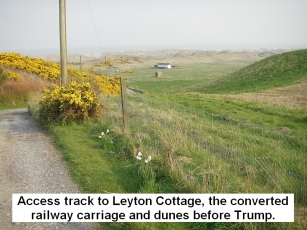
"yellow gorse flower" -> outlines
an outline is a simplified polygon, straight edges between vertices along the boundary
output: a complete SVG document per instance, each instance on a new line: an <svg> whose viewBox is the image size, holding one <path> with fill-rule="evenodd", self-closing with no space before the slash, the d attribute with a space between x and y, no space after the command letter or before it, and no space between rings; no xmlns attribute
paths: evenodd
<svg viewBox="0 0 307 230"><path fill-rule="evenodd" d="M56 85L52 85L52 90L46 90L43 97L39 103L41 108L40 113L43 118L48 121L53 121L60 120L64 121L68 119L87 120L92 117L93 118L99 117L101 109L100 103L96 94L92 91L89 83L79 84L75 82L72 82L65 87L60 87Z"/></svg>
<svg viewBox="0 0 307 230"><path fill-rule="evenodd" d="M58 79L60 75L60 65L54 62L47 61L39 58L33 58L26 56L24 56L18 53L10 52L12 53L0 53L0 65L10 67L14 69L18 69L23 70L29 73L33 73L39 75L44 79L54 81ZM112 78L95 74L96 75L90 75L94 78L93 83L100 91L102 93L105 95L118 94L120 93L120 81L116 78ZM81 75L81 72L72 68L68 68L68 73L70 76L78 78L82 81L89 81L90 73L83 71ZM11 79L22 80L22 78L19 74L11 73L9 75ZM111 59L109 59L107 64L111 65L114 61ZM96 72L93 69L92 72ZM84 87L90 87L90 85Z"/></svg>
<svg viewBox="0 0 307 230"><path fill-rule="evenodd" d="M8 79L12 80L21 81L23 80L22 76L19 75L19 74L12 72L8 71L4 71L8 74Z"/></svg>

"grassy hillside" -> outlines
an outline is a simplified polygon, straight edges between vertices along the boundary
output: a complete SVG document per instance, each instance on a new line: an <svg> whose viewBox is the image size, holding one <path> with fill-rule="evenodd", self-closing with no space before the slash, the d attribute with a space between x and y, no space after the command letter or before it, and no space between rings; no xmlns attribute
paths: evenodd
<svg viewBox="0 0 307 230"><path fill-rule="evenodd" d="M232 93L255 92L271 88L285 85L307 76L307 49L304 49L272 56L256 62L239 70L227 75L200 88L196 91L207 93L217 93L219 94Z"/></svg>

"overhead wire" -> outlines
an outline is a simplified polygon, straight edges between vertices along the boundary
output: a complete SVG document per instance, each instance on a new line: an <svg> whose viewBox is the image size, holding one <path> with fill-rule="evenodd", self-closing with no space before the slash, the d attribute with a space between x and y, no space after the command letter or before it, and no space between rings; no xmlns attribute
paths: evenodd
<svg viewBox="0 0 307 230"><path fill-rule="evenodd" d="M101 49L102 51L102 46L101 39L100 39L96 24L94 18L92 9L90 4L90 0L87 0L88 7L90 12L91 18L95 29L96 35Z"/></svg>
<svg viewBox="0 0 307 230"><path fill-rule="evenodd" d="M52 44L56 46L58 46L58 45L46 38L42 36L34 31L23 25L17 21L12 18L1 12L0 13L1 14L17 24L22 27L26 29L36 35Z"/></svg>

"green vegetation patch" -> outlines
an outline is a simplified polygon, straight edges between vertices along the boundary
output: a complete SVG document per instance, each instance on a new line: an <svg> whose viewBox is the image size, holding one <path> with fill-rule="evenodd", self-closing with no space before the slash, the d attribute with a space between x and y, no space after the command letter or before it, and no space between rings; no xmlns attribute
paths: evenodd
<svg viewBox="0 0 307 230"><path fill-rule="evenodd" d="M48 129L54 139L56 145L62 151L64 159L74 180L78 183L82 193L180 193L180 189L172 179L160 168L161 164L152 158L152 164L146 164L142 161L138 161L133 155L132 151L135 146L130 138L126 138L110 129L103 123L72 123L68 125L63 125L55 123L48 125ZM101 223L101 229L191 229L195 229L195 223L113 223ZM106 146L102 135L102 131L105 135L109 135L109 139L113 142L112 146ZM210 226L215 224L207 224ZM226 226L232 224L225 224Z"/></svg>
<svg viewBox="0 0 307 230"><path fill-rule="evenodd" d="M8 105L0 103L0 110L14 109L21 108L27 108L28 104L26 103L17 104L13 105Z"/></svg>
<svg viewBox="0 0 307 230"><path fill-rule="evenodd" d="M147 93L151 93L155 94L162 93L168 93L189 92L193 91L218 78L226 74L230 73L239 69L245 66L250 63L242 62L218 62L216 63L201 63L183 64L177 69L166 70L162 69L156 69L149 67L136 68L133 73L127 73L123 74L127 79L127 84L133 88L137 88L143 90ZM162 77L155 77L155 72L162 72Z"/></svg>
<svg viewBox="0 0 307 230"><path fill-rule="evenodd" d="M283 107L254 102L247 102L242 100L225 98L214 98L213 96L194 93L187 93L185 94L177 94L160 97L162 100L166 100L181 104L190 108L205 112L219 115L228 119L237 120L242 122L251 123L272 128L273 129L279 129L283 131L288 131L298 133L305 135L307 134L307 119L306 110L302 109L291 109Z"/></svg>
<svg viewBox="0 0 307 230"><path fill-rule="evenodd" d="M7 73L4 72L2 68L0 68L0 84L4 81L8 79Z"/></svg>
<svg viewBox="0 0 307 230"><path fill-rule="evenodd" d="M230 93L255 92L275 87L279 87L291 83L304 77L307 75L307 49L305 49L272 56L256 62L217 80L212 82L204 87L197 89L198 92L213 93L223 94Z"/></svg>

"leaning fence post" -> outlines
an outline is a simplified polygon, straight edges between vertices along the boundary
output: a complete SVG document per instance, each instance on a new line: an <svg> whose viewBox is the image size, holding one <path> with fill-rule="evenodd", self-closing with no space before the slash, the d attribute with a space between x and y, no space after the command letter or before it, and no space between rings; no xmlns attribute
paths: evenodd
<svg viewBox="0 0 307 230"><path fill-rule="evenodd" d="M121 90L122 107L123 117L123 131L124 135L128 134L129 132L128 116L127 101L127 94L125 78L121 77L120 76Z"/></svg>

